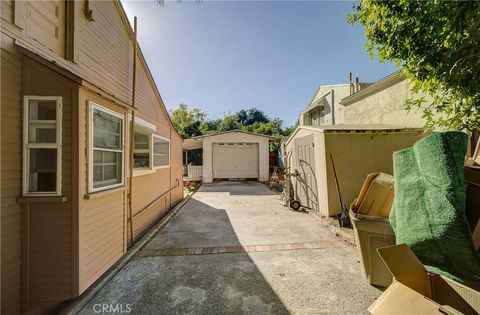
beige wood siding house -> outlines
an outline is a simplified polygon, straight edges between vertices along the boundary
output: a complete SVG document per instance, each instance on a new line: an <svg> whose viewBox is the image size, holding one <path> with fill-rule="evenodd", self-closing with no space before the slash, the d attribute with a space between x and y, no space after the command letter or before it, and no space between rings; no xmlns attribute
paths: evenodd
<svg viewBox="0 0 480 315"><path fill-rule="evenodd" d="M163 102L139 47L136 68L136 107L132 107L134 44L133 32L119 1L8 1L1 1L1 202L1 314L16 314L29 311L45 312L64 300L79 296L126 252L132 240L129 230L129 191L132 195L133 237L137 238L183 198L182 175L182 140L174 130ZM129 155L134 149L134 174L132 187L129 187ZM134 148L130 148L131 112L135 112Z"/></svg>

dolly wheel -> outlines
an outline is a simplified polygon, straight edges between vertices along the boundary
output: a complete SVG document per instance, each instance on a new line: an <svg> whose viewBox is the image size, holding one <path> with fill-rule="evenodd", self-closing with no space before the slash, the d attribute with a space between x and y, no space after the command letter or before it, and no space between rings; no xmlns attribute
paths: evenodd
<svg viewBox="0 0 480 315"><path fill-rule="evenodd" d="M291 201L290 206L292 209L296 211L300 209L301 205L300 202L296 201Z"/></svg>

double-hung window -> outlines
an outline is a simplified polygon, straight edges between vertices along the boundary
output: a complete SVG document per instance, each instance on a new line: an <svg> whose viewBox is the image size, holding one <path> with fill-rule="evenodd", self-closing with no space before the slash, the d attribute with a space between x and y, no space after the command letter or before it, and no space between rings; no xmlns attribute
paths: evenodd
<svg viewBox="0 0 480 315"><path fill-rule="evenodd" d="M151 169L151 133L135 128L134 135L134 169Z"/></svg>
<svg viewBox="0 0 480 315"><path fill-rule="evenodd" d="M162 168L169 167L170 165L170 143L168 139L155 135L153 135L153 164L154 168Z"/></svg>
<svg viewBox="0 0 480 315"><path fill-rule="evenodd" d="M62 97L33 96L24 96L24 156L23 179L23 195L61 195L61 165L62 157L61 153L62 143Z"/></svg>
<svg viewBox="0 0 480 315"><path fill-rule="evenodd" d="M89 124L90 128L89 157L89 191L94 192L124 185L124 139L124 116L92 102L90 104L90 115Z"/></svg>

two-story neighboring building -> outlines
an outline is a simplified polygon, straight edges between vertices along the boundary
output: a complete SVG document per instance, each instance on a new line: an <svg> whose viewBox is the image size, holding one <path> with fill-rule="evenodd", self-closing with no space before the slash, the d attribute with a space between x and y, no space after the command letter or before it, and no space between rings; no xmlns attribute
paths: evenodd
<svg viewBox="0 0 480 315"><path fill-rule="evenodd" d="M393 173L393 152L412 145L424 136L423 129L424 122L420 111L413 109L409 111L405 110L405 103L411 94L410 84L400 72L396 72L374 83L359 83L358 79L354 84L345 84L326 86L321 86L310 103L300 115L300 124L285 143L286 161L289 171L296 174L291 180L295 199L304 206L317 211L326 216L334 216L342 209L338 202L332 163L336 164L343 200L348 206L356 197L366 175L375 172Z"/></svg>
<svg viewBox="0 0 480 315"><path fill-rule="evenodd" d="M412 95L410 83L400 71L397 71L358 91L347 96L340 101L340 105L343 110L343 123L348 124L390 124L405 127L423 127L425 123L420 109L413 108L409 111L405 108L405 104L408 98ZM427 98L429 96L421 95Z"/></svg>
<svg viewBox="0 0 480 315"><path fill-rule="evenodd" d="M182 140L175 131L145 60L135 41L134 33L119 1L22 1L4 0L1 4L1 314L16 314L28 311L45 312L57 303L80 295L126 252L130 244L183 198L182 175Z"/></svg>
<svg viewBox="0 0 480 315"><path fill-rule="evenodd" d="M299 120L300 125L314 126L327 125L336 125L344 122L344 107L341 100L369 85L369 83L359 83L358 80L355 84L351 83L331 85L321 85L312 99L303 112L300 113Z"/></svg>

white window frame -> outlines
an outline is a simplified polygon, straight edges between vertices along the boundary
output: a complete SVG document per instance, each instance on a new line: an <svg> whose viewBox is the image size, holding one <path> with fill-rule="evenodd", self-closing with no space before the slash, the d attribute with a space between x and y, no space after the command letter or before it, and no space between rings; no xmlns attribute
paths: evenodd
<svg viewBox="0 0 480 315"><path fill-rule="evenodd" d="M23 130L23 196L60 196L62 189L61 185L62 177L62 101L62 97L58 96L32 96L24 96ZM29 149L57 149L56 186L56 192L29 192L30 181L29 176L29 170L30 160ZM29 104L30 100L47 100L56 102L56 143L29 143Z"/></svg>
<svg viewBox="0 0 480 315"><path fill-rule="evenodd" d="M125 115L114 111L108 108L91 101L89 101L89 112L88 123L89 127L88 144L88 192L91 193L102 191L124 186L125 184ZM121 163L121 168L122 172L121 177L121 181L122 182L106 186L95 188L93 186L93 161L94 141L93 113L95 109L106 113L121 119L122 131L121 140L120 138L122 156Z"/></svg>
<svg viewBox="0 0 480 315"><path fill-rule="evenodd" d="M170 139L166 138L156 134L153 134L152 141L152 166L154 170L169 168L170 168L171 162L171 144ZM169 159L168 164L169 165L155 166L154 161L155 156L154 147L154 138L156 138L167 141L168 143L168 155Z"/></svg>

